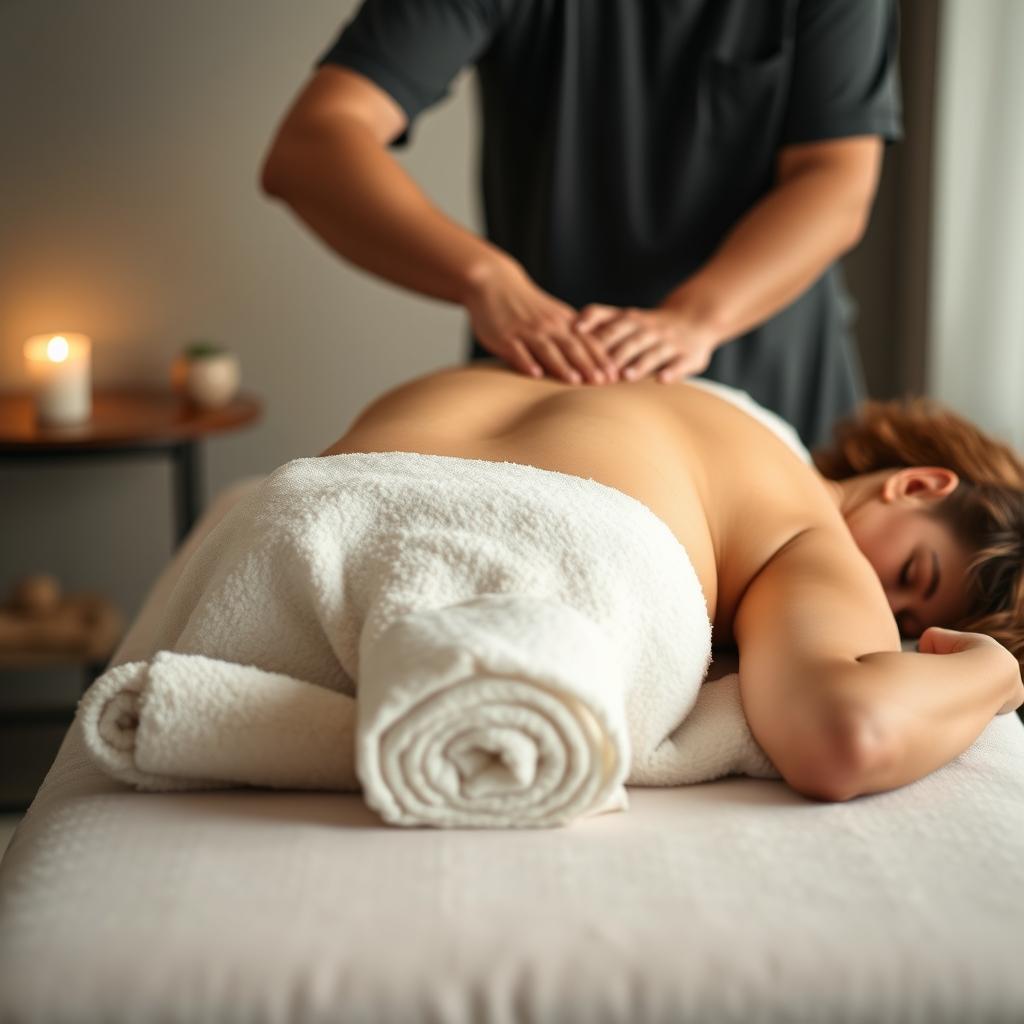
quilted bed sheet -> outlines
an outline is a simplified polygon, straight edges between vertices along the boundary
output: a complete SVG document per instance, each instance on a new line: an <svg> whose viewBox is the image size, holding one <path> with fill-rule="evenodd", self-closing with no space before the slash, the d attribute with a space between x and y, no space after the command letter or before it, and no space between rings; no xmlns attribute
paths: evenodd
<svg viewBox="0 0 1024 1024"><path fill-rule="evenodd" d="M283 1021L294 1022L690 1022L1004 1022L1024 1020L1024 979L1019 952L1024 926L1024 729L1015 715L997 717L973 746L953 763L909 787L840 804L807 801L780 782L739 778L674 789L630 789L630 812L589 818L562 829L520 831L401 829L386 826L354 795L246 790L166 794L134 793L94 769L73 726L0 867L0 1020L14 1022ZM145 638L182 565L203 534L255 480L223 493L161 576L114 660L125 661Z"/></svg>

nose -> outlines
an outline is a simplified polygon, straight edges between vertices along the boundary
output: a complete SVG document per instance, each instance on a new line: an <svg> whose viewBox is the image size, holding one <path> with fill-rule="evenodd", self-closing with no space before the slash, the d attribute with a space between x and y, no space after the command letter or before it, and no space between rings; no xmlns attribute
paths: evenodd
<svg viewBox="0 0 1024 1024"><path fill-rule="evenodd" d="M886 595L889 605L894 617L897 621L901 634L907 637L912 638L919 636L919 632L907 629L901 617L904 613L911 610L912 595L906 590L902 588L891 588L886 590Z"/></svg>
<svg viewBox="0 0 1024 1024"><path fill-rule="evenodd" d="M910 598L908 593L905 589L897 587L885 589L886 598L894 615L898 615L908 607Z"/></svg>

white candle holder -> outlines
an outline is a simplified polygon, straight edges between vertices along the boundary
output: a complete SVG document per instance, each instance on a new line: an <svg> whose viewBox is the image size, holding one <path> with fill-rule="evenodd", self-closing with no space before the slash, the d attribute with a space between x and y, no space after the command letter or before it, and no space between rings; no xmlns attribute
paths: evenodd
<svg viewBox="0 0 1024 1024"><path fill-rule="evenodd" d="M24 356L35 399L37 415L40 423L49 426L71 426L88 421L91 415L91 340L83 334L64 332L35 335L24 343Z"/></svg>

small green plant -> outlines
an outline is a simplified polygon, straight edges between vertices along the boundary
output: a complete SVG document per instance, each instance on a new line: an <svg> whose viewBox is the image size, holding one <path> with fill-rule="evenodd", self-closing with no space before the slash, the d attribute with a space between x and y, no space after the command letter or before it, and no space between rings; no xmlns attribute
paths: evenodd
<svg viewBox="0 0 1024 1024"><path fill-rule="evenodd" d="M188 359L203 359L221 355L227 351L224 347L210 340L203 339L194 341L186 345L183 350L184 356Z"/></svg>

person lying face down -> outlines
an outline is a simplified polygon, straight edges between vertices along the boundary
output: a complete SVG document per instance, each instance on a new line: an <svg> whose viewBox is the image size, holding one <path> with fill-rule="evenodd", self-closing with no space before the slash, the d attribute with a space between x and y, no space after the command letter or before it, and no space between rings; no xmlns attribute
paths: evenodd
<svg viewBox="0 0 1024 1024"><path fill-rule="evenodd" d="M1019 661L1024 654L1024 465L1013 452L959 417L923 399L868 405L836 431L834 446L814 452L812 466L763 423L697 380L667 386L649 380L598 387L575 387L550 378L531 379L501 366L478 364L438 371L398 386L369 405L324 456L354 452L405 451L524 464L590 479L635 497L665 522L688 554L703 591L715 645L737 645L743 710L756 740L791 786L804 794L835 799L890 789L922 777L966 750L996 714L1012 711L1024 701ZM901 650L900 631L919 640L918 651Z"/></svg>
<svg viewBox="0 0 1024 1024"><path fill-rule="evenodd" d="M916 638L931 625L988 634L1024 660L1024 465L1008 446L988 437L959 416L924 398L885 403L866 402L858 416L837 425L834 444L812 452L815 466L829 482L852 537L879 577L902 635Z"/></svg>

